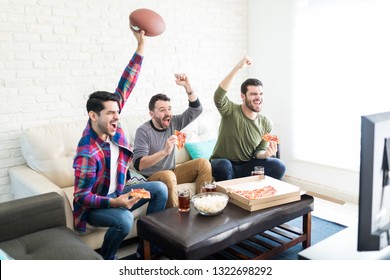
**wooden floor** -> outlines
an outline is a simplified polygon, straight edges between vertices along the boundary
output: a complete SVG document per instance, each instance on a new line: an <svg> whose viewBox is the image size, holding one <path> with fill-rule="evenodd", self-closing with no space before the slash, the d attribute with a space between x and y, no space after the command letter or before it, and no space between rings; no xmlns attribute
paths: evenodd
<svg viewBox="0 0 390 280"><path fill-rule="evenodd" d="M358 217L358 205L351 203L338 200L314 193L310 192L306 192L314 197L314 210L311 215L324 219L347 226L356 225Z"/></svg>

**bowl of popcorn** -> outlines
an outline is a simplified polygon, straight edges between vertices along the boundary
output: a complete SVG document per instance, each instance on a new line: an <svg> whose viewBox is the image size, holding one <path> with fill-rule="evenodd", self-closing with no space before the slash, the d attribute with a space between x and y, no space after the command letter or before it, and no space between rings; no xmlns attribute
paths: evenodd
<svg viewBox="0 0 390 280"><path fill-rule="evenodd" d="M218 192L203 192L205 193L201 193L194 195L191 199L191 204L192 202L194 208L201 214L207 216L212 216L221 213L226 206L228 202L229 197L226 194Z"/></svg>

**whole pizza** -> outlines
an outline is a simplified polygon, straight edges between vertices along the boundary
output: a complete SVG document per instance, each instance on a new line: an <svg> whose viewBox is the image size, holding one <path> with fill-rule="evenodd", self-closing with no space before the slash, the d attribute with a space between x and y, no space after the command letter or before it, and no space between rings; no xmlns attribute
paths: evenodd
<svg viewBox="0 0 390 280"><path fill-rule="evenodd" d="M265 187L253 189L251 190L233 190L232 192L243 197L247 199L253 200L258 199L275 196L274 195L278 192L277 191L274 187L270 186L265 186Z"/></svg>

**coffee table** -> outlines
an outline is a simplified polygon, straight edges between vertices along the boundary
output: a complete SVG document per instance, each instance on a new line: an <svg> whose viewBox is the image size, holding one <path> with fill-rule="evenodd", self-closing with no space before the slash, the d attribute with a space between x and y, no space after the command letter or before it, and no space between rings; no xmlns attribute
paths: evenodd
<svg viewBox="0 0 390 280"><path fill-rule="evenodd" d="M311 245L311 212L314 208L314 198L308 195L302 195L301 200L252 212L247 211L233 204L229 203L222 213L215 216L202 216L193 207L188 213L179 213L177 208L172 208L140 218L137 222L137 230L140 242L144 242L144 259L150 259L150 243L156 245L168 256L174 259L203 259L214 254L250 238L260 233L278 245L266 244L261 240L259 244L268 249L265 251L252 248L252 257L245 257L240 252L237 254L247 259L267 259L301 242L305 249ZM283 224L298 217L302 217L302 229L293 228ZM265 233L268 229L277 235L281 234L284 238Z"/></svg>

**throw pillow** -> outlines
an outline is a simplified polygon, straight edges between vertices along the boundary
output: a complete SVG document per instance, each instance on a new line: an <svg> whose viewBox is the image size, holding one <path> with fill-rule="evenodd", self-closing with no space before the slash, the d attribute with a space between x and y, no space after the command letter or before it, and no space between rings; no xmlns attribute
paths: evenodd
<svg viewBox="0 0 390 280"><path fill-rule="evenodd" d="M216 139L200 142L186 142L185 147L192 159L202 158L209 159L213 151L214 147L216 143Z"/></svg>
<svg viewBox="0 0 390 280"><path fill-rule="evenodd" d="M133 169L130 169L130 178L126 183L126 185L133 185L141 183L147 182L147 180L144 176Z"/></svg>
<svg viewBox="0 0 390 280"><path fill-rule="evenodd" d="M0 250L0 260L14 260L11 256L1 249Z"/></svg>

